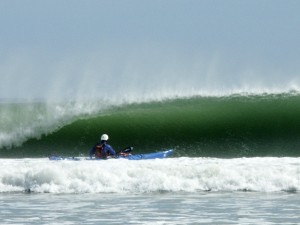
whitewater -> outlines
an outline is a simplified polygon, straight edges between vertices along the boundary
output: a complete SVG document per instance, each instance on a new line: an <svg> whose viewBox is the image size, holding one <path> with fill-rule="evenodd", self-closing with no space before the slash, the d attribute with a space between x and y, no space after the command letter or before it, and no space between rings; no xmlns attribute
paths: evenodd
<svg viewBox="0 0 300 225"><path fill-rule="evenodd" d="M230 159L179 157L175 158L138 161L118 160L96 161L51 161L46 158L0 159L0 196L1 224L139 224L299 224L300 158L278 157L241 158Z"/></svg>
<svg viewBox="0 0 300 225"><path fill-rule="evenodd" d="M176 158L149 160L131 161L124 159L101 161L50 161L46 158L34 159L30 158L26 159L1 159L0 174L0 189L1 193L39 193L74 194L91 193L95 194L114 193L123 194L162 193L176 193L181 192L192 193L215 192L243 192L243 191L268 193L277 192L297 193L300 189L300 158L277 158L273 157L259 158L243 158L229 159L207 158L193 158L181 157Z"/></svg>

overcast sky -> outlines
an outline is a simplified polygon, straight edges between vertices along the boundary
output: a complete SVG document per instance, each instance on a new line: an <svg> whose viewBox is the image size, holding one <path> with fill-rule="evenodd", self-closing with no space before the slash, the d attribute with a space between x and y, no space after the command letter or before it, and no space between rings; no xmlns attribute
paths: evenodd
<svg viewBox="0 0 300 225"><path fill-rule="evenodd" d="M300 1L294 0L225 0L105 0L0 0L0 98L29 98L86 95L91 94L94 98L109 94L117 98L125 92L129 95L174 94L176 90L182 93L215 93L219 91L252 91L258 89L274 90L279 89L286 90L300 87Z"/></svg>

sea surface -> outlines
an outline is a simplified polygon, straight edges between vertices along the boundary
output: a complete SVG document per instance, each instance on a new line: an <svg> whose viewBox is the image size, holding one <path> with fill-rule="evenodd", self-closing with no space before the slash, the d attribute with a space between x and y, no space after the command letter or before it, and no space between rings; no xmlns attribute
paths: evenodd
<svg viewBox="0 0 300 225"><path fill-rule="evenodd" d="M191 157L176 157L163 159L132 161L124 159L114 159L102 161L51 161L46 158L0 159L0 198L1 224L300 224L300 157L270 157L236 158L230 159Z"/></svg>
<svg viewBox="0 0 300 225"><path fill-rule="evenodd" d="M164 99L142 102L122 102L122 104L111 104L98 101L81 101L49 102L40 100L32 101L0 101L0 224L245 224L300 224L300 94L296 92L274 94L249 94L243 93L225 96L199 96ZM90 148L96 143L103 132L110 135L110 143L117 151L128 146L134 146L133 153L146 153L170 149L174 149L174 153L170 158L149 160L131 161L124 159L115 159L99 161L50 161L47 157L51 155L72 156L87 156Z"/></svg>
<svg viewBox="0 0 300 225"><path fill-rule="evenodd" d="M187 224L279 224L299 224L299 213L300 209L299 204L300 198L299 194L279 193L231 192L219 193L163 193L141 194L68 194L64 195L50 194L0 194L1 224L75 224Z"/></svg>

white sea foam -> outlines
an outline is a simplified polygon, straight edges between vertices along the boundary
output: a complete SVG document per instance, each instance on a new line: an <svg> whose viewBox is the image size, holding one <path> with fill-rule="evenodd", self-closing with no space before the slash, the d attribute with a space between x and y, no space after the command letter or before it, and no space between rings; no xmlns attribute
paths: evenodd
<svg viewBox="0 0 300 225"><path fill-rule="evenodd" d="M211 192L239 191L277 192L280 191L295 192L300 190L300 158L247 158L225 159L203 158L171 158L169 159L149 160L137 161L119 160L97 161L50 161L47 159L1 159L0 170L0 192L19 192L30 191L42 193L121 193L174 192L190 192L213 191Z"/></svg>

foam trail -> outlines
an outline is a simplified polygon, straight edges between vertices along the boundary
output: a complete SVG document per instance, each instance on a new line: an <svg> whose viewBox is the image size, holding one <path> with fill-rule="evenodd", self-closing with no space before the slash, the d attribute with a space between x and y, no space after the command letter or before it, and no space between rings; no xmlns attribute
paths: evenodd
<svg viewBox="0 0 300 225"><path fill-rule="evenodd" d="M31 191L39 193L135 193L160 192L162 191L171 192L189 192L194 193L204 191L222 192L227 191L231 192L240 191L275 192L281 191L296 192L300 190L300 172L299 168L300 162L300 158L244 158L228 159L202 158L170 158L172 159L137 161L118 160L98 161L75 161L77 162L64 161L54 162L47 159L22 159L18 160L14 159L8 160L1 159L0 170L0 192L4 193L9 192L16 192Z"/></svg>

